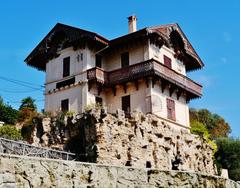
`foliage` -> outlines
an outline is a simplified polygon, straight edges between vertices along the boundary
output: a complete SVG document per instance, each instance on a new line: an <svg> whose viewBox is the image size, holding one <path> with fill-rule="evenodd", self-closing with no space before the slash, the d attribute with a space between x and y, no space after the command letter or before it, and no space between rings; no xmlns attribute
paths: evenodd
<svg viewBox="0 0 240 188"><path fill-rule="evenodd" d="M210 135L208 131L208 130L204 124L198 121L195 120L191 122L191 128L190 130L192 134L195 134L200 136L200 138L205 139L207 140L208 144L212 147L213 151L213 155L217 150L217 146L215 142L216 141L214 141L210 139Z"/></svg>
<svg viewBox="0 0 240 188"><path fill-rule="evenodd" d="M37 105L36 107L35 100L34 99L30 97L25 97L27 98L22 99L21 104L19 108L20 111L24 109L33 110L31 111L36 111L37 109Z"/></svg>
<svg viewBox="0 0 240 188"><path fill-rule="evenodd" d="M224 168L228 169L230 179L232 179L236 181L239 181L240 179L240 141L239 139L227 138L220 138L216 140L216 142L218 147L218 151L215 153L215 157L217 162L218 169Z"/></svg>
<svg viewBox="0 0 240 188"><path fill-rule="evenodd" d="M227 136L231 133L231 129L228 123L220 116L212 113L206 109L194 110L196 109L190 109L190 120L191 124L194 122L198 122L203 124L205 126L209 133L211 139L214 139L222 137L229 137Z"/></svg>
<svg viewBox="0 0 240 188"><path fill-rule="evenodd" d="M4 104L3 100L0 96L0 121L2 121L6 123L7 124L15 124L19 116L19 112L11 107L11 106Z"/></svg>
<svg viewBox="0 0 240 188"><path fill-rule="evenodd" d="M195 120L191 122L191 130L190 128L191 133L196 134L202 137L209 138L209 134L208 130L204 124L198 121Z"/></svg>
<svg viewBox="0 0 240 188"><path fill-rule="evenodd" d="M28 97L23 99L22 98L22 103L19 108L19 116L18 121L20 122L24 122L26 124L27 122L27 124L31 123L33 118L37 116L37 108L35 102L34 104L35 100L30 97Z"/></svg>
<svg viewBox="0 0 240 188"><path fill-rule="evenodd" d="M13 125L3 125L5 126L1 126L0 129L0 137L2 137L13 140L22 140L22 138L20 130L16 129L17 128Z"/></svg>
<svg viewBox="0 0 240 188"><path fill-rule="evenodd" d="M89 104L85 106L84 110L85 112L89 112L94 109L98 110L103 108L102 104L98 103L91 103L93 104Z"/></svg>

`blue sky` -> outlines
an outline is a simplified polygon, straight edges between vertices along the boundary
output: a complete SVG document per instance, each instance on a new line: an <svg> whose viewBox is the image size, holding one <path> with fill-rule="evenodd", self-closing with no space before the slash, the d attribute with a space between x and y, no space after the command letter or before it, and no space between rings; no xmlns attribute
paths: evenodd
<svg viewBox="0 0 240 188"><path fill-rule="evenodd" d="M239 36L240 32L240 1L236 0L227 1L211 0L194 1L188 0L181 1L177 0L167 1L154 0L148 1L131 0L111 1L104 0L98 1L86 1L70 0L64 1L50 0L32 1L24 0L20 1L14 0L9 0L0 2L0 61L1 67L0 72L0 76L16 79L29 82L40 85L44 85L44 73L33 69L24 64L24 59L38 43L50 30L57 22L60 22L96 32L110 39L128 33L127 16L134 14L138 16L138 28L169 23L179 23L186 35L205 64L204 70L199 71L195 71L189 74L191 78L199 82L203 85L204 89L202 98L197 100L191 101L190 106L197 108L206 108L224 117L230 124L233 130L232 136L240 136L240 86L239 82L240 70ZM0 80L1 89L0 94L4 100L14 107L18 108L20 100L27 96L31 96L37 100L39 110L43 108L43 92L40 90L35 90L16 85L12 83Z"/></svg>

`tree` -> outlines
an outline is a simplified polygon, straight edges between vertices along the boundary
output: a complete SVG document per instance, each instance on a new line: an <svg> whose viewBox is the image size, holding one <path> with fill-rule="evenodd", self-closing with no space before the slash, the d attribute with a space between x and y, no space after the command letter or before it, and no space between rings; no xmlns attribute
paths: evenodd
<svg viewBox="0 0 240 188"><path fill-rule="evenodd" d="M224 168L228 169L230 179L232 179L236 181L239 181L240 179L240 141L239 139L227 138L220 138L216 140L218 150L215 154L216 161L217 163L218 169Z"/></svg>
<svg viewBox="0 0 240 188"><path fill-rule="evenodd" d="M36 111L37 109L37 105L36 107L35 100L34 99L30 97L25 97L27 98L22 99L21 104L19 108L20 111L26 109L33 111Z"/></svg>
<svg viewBox="0 0 240 188"><path fill-rule="evenodd" d="M35 102L35 100L30 97L29 97L22 99L22 102L19 108L19 122L24 122L28 124L31 124L32 123L32 119L36 116L37 112L37 108Z"/></svg>
<svg viewBox="0 0 240 188"><path fill-rule="evenodd" d="M190 121L192 125L192 122L199 122L203 124L205 126L209 133L211 139L215 139L221 137L229 137L227 136L231 133L231 129L228 123L220 116L216 114L211 113L209 110L205 109L196 110L194 109L190 109Z"/></svg>
<svg viewBox="0 0 240 188"><path fill-rule="evenodd" d="M0 97L0 121L2 121L6 123L7 124L15 124L19 116L19 112L18 111L14 109L10 106L4 103L2 97Z"/></svg>

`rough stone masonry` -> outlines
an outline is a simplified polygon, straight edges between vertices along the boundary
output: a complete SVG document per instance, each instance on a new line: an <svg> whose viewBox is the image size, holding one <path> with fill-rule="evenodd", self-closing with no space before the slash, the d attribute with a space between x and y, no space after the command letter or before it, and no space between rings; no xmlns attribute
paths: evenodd
<svg viewBox="0 0 240 188"><path fill-rule="evenodd" d="M34 158L19 156L12 156L4 154L0 154L0 188L51 188L119 188L160 188L158 187L166 188L170 187L177 188L193 188L197 187L202 188L239 188L240 184L224 178L200 173L181 171L173 171L153 169L126 167L119 167L106 165L94 164L70 161L53 160L41 158Z"/></svg>
<svg viewBox="0 0 240 188"><path fill-rule="evenodd" d="M217 173L213 161L213 149L205 140L184 130L177 130L172 127L166 122L151 114L145 115L140 112L134 112L127 119L121 111L114 115L108 114L103 110L92 109L81 115L77 115L75 119L65 119L65 124L58 124L56 119L52 118L44 118L35 128L32 135L32 143L39 145L68 150L78 153L82 161L121 166L128 166L142 168L155 168L163 170L170 170L174 169L197 172L201 172L213 175Z"/></svg>

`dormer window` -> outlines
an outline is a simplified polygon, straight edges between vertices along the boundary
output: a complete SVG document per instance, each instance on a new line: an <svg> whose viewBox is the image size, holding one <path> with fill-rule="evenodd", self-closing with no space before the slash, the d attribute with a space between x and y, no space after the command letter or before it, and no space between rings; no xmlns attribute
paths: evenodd
<svg viewBox="0 0 240 188"><path fill-rule="evenodd" d="M63 77L66 77L70 75L70 57L67 57L63 59Z"/></svg>
<svg viewBox="0 0 240 188"><path fill-rule="evenodd" d="M170 58L165 55L164 56L164 66L165 64L168 68L172 69L172 62L171 58Z"/></svg>
<svg viewBox="0 0 240 188"><path fill-rule="evenodd" d="M124 52L126 53L122 53L121 56L121 67L123 68L129 66L129 52Z"/></svg>

